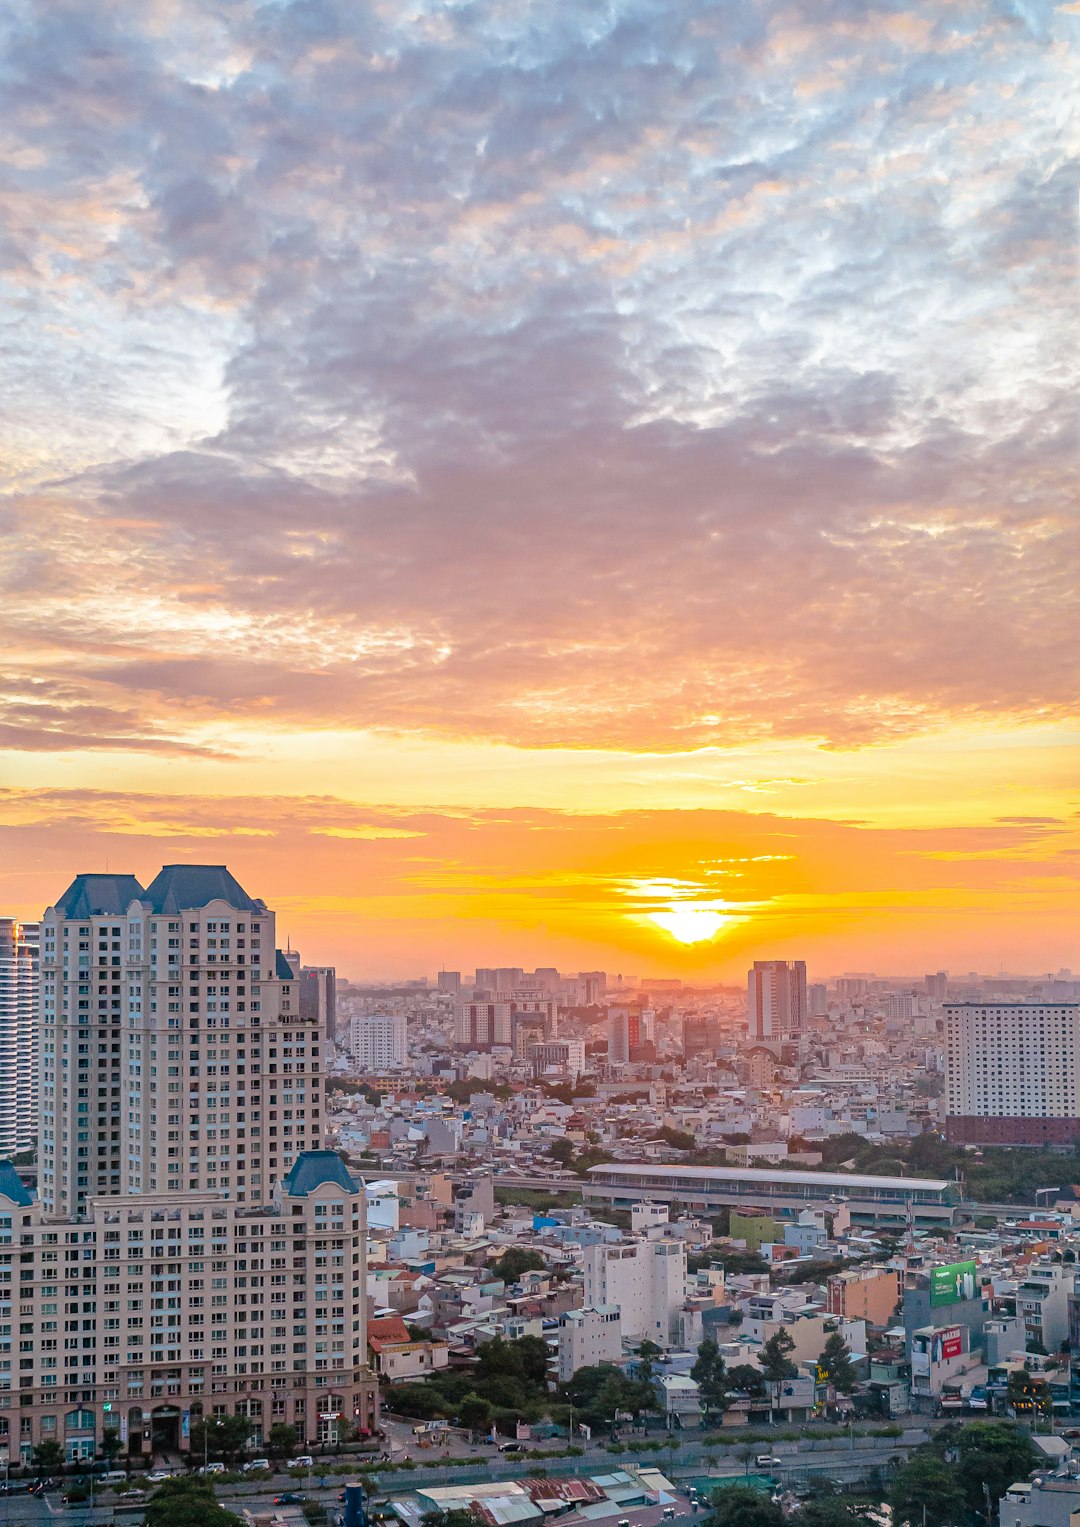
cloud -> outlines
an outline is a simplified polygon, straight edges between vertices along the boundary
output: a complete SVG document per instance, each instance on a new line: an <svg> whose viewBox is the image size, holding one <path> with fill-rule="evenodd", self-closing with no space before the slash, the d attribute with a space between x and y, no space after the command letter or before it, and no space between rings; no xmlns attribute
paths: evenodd
<svg viewBox="0 0 1080 1527"><path fill-rule="evenodd" d="M1024 21L1009 7L806 4L673 7L655 0L400 12L333 1L220 11L188 0L181 6L15 9L5 36L7 179L0 195L12 294L4 372L16 492L3 523L3 634L22 678L63 692L48 709L17 692L0 699L0 745L31 750L94 748L244 753L262 733L378 728L548 746L663 750L803 737L844 749L969 721L1045 721L1075 716L1076 362L1071 305L1076 153L1066 23L1052 11Z"/></svg>

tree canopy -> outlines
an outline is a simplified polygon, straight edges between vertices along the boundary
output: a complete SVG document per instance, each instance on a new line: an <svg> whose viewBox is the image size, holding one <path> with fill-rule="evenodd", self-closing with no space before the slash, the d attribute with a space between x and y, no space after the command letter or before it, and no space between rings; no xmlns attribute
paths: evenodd
<svg viewBox="0 0 1080 1527"><path fill-rule="evenodd" d="M769 1495L745 1485L729 1485L713 1493L709 1514L705 1518L704 1527L783 1527L784 1519L780 1505L772 1500Z"/></svg>
<svg viewBox="0 0 1080 1527"><path fill-rule="evenodd" d="M212 1483L208 1480L193 1475L167 1480L157 1488L146 1505L145 1514L146 1527L244 1527L243 1519L228 1511L217 1502Z"/></svg>

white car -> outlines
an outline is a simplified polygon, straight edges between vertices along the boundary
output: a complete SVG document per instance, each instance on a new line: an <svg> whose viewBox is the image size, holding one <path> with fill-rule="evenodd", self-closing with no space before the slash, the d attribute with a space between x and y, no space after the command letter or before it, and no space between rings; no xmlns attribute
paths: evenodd
<svg viewBox="0 0 1080 1527"><path fill-rule="evenodd" d="M212 1462L201 1467L198 1471L200 1475L209 1475L222 1474L226 1471L224 1462Z"/></svg>
<svg viewBox="0 0 1080 1527"><path fill-rule="evenodd" d="M170 1471L159 1469L150 1472L146 1477L148 1483L152 1483L156 1484L164 1482L175 1477Z"/></svg>
<svg viewBox="0 0 1080 1527"><path fill-rule="evenodd" d="M244 1463L242 1467L242 1472L270 1471L270 1463L268 1459L258 1458Z"/></svg>
<svg viewBox="0 0 1080 1527"><path fill-rule="evenodd" d="M290 1467L309 1469L314 1468L314 1460L312 1456L306 1455L300 1455L292 1460Z"/></svg>

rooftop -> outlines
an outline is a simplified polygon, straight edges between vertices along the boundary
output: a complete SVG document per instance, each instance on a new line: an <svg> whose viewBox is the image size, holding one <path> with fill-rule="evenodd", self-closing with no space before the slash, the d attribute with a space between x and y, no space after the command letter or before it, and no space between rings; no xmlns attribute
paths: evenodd
<svg viewBox="0 0 1080 1527"><path fill-rule="evenodd" d="M165 865L141 897L155 913L174 913L201 908L214 901L223 901L234 910L255 913L266 912L265 902L249 897L225 865L179 865Z"/></svg>
<svg viewBox="0 0 1080 1527"><path fill-rule="evenodd" d="M82 873L77 875L69 887L55 903L56 910L65 918L86 918L94 916L123 916L133 901L141 901L146 893L137 878L132 874Z"/></svg>
<svg viewBox="0 0 1080 1527"><path fill-rule="evenodd" d="M291 1196L306 1196L318 1187L329 1183L337 1185L350 1193L360 1192L359 1185L353 1178L336 1152L328 1150L304 1152L300 1154L283 1182L284 1190Z"/></svg>
<svg viewBox="0 0 1080 1527"><path fill-rule="evenodd" d="M914 1177L893 1177L839 1173L825 1173L809 1171L769 1170L760 1168L685 1166L666 1164L606 1163L588 1168L589 1177L605 1173L617 1173L624 1177L640 1178L644 1183L661 1177L721 1183L741 1182L779 1187L788 1183L794 1188L800 1186L830 1186L839 1190L853 1188L907 1190L914 1188L940 1192L953 1185L949 1180Z"/></svg>

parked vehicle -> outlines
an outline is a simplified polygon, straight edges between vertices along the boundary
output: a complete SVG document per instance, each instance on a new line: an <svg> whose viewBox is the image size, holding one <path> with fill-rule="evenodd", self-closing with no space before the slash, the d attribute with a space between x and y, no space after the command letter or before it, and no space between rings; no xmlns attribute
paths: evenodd
<svg viewBox="0 0 1080 1527"><path fill-rule="evenodd" d="M246 1473L261 1471L269 1472L271 1466L269 1460L264 1458L258 1458L244 1463L241 1470Z"/></svg>
<svg viewBox="0 0 1080 1527"><path fill-rule="evenodd" d="M306 1501L306 1497L302 1493L289 1491L274 1497L274 1505L297 1505L302 1504Z"/></svg>

